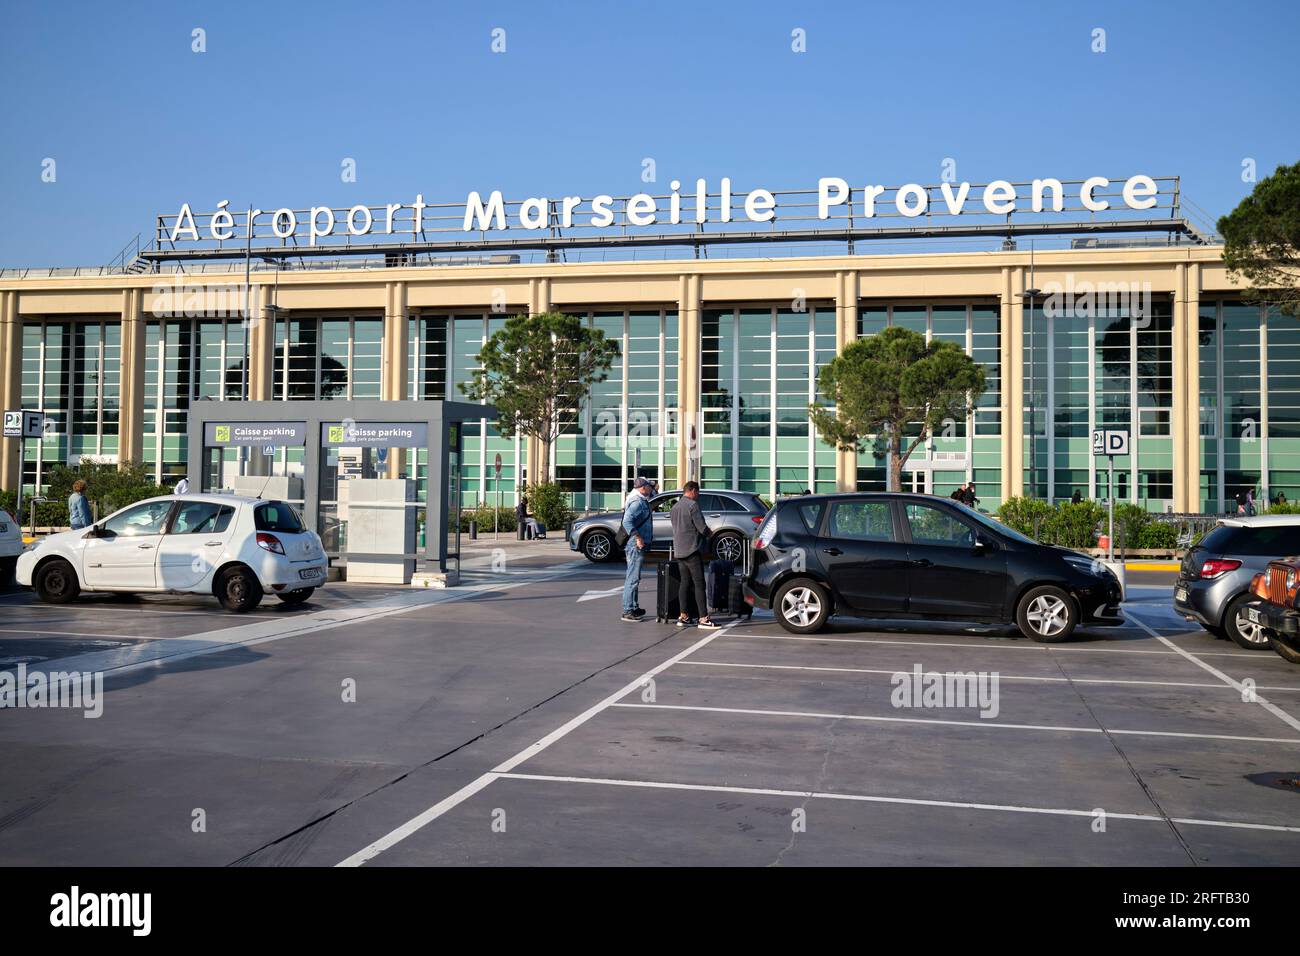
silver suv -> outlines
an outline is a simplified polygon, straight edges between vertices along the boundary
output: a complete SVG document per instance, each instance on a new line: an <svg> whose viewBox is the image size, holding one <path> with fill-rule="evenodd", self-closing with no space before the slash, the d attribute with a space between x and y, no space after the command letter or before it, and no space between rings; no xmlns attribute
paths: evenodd
<svg viewBox="0 0 1300 956"><path fill-rule="evenodd" d="M727 489L700 489L699 504L710 531L710 551L719 559L740 562L746 542L751 539L768 510L762 499L752 493ZM582 552L591 562L602 562L623 557L615 542L615 535L623 519L623 511L610 511L574 520L565 532L571 550ZM653 515L653 539L650 546L652 551L667 553L672 539L670 511L681 495L680 489L661 493L650 498L649 502Z"/></svg>
<svg viewBox="0 0 1300 956"><path fill-rule="evenodd" d="M1300 555L1300 515L1267 515L1224 519L1184 556L1175 588L1174 605L1176 612L1221 638L1229 638L1245 649L1268 650L1270 646L1266 635L1260 625L1249 620L1244 611L1245 605L1256 598L1248 591L1254 574L1265 570L1271 560Z"/></svg>

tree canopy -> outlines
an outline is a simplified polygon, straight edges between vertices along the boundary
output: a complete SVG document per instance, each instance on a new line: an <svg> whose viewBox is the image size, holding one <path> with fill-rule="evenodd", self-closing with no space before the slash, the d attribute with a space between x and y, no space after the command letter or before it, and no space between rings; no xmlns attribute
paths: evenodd
<svg viewBox="0 0 1300 956"><path fill-rule="evenodd" d="M499 412L498 431L507 438L519 433L537 438L542 446L542 460L537 466L533 481L549 480L549 451L567 421L571 421L589 393L591 386L605 380L613 363L620 353L619 344L579 318L554 311L540 314L511 316L484 344L477 357L481 369L475 372L472 381L459 385L465 396L493 404Z"/></svg>
<svg viewBox="0 0 1300 956"><path fill-rule="evenodd" d="M819 392L836 407L810 406L810 418L823 440L843 450L865 451L870 443L887 456L891 489L900 488L902 467L912 452L948 420L962 420L985 388L985 370L954 343L937 340L927 343L923 334L905 328L890 327L871 337L855 341L822 368L818 378Z"/></svg>
<svg viewBox="0 0 1300 956"><path fill-rule="evenodd" d="M1273 174L1259 181L1250 195L1230 213L1219 220L1217 227L1224 240L1223 260L1234 280L1246 279L1251 287L1244 292L1247 298L1276 305L1284 313L1300 318L1300 163L1289 166L1279 166Z"/></svg>

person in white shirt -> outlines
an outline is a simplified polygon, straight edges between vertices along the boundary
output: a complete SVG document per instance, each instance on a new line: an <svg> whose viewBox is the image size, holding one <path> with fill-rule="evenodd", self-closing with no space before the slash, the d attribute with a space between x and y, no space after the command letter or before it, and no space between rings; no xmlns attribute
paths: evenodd
<svg viewBox="0 0 1300 956"><path fill-rule="evenodd" d="M184 495L188 493L189 487L188 477L182 477L177 483L173 492L177 495Z"/></svg>
<svg viewBox="0 0 1300 956"><path fill-rule="evenodd" d="M635 498L642 497L640 492L634 482L634 487L630 490L625 498L624 510L625 512ZM654 480L642 477L642 479L650 488L650 496L652 497L658 493L657 485Z"/></svg>

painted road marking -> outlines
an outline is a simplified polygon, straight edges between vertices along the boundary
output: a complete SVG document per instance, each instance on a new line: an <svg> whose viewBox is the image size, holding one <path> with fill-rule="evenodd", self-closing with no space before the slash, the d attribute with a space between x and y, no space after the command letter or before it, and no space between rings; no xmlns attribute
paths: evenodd
<svg viewBox="0 0 1300 956"><path fill-rule="evenodd" d="M676 663L723 635L734 624L708 635L645 673L486 773L336 865L340 867L355 867L363 865L431 823L524 762L581 726Z"/></svg>
<svg viewBox="0 0 1300 956"><path fill-rule="evenodd" d="M1145 680L1091 679L1060 677L1026 676L999 674L999 680L1050 682L1071 684L1142 685L1215 689L1227 689L1220 683L1181 682ZM739 668L893 675L911 672L895 669L882 669L731 662L683 660L682 665ZM1256 688L1260 690L1300 692L1300 686L1292 687L1269 686Z"/></svg>
<svg viewBox="0 0 1300 956"><path fill-rule="evenodd" d="M1155 638L1170 647L1177 653L1226 683L1242 695L1243 701L1247 699L1246 688L1244 684L1235 680L1157 633L1138 618L1133 619ZM1254 692L1253 701L1294 729L1300 730L1300 721L1264 698ZM1244 652L1253 656L1261 652Z"/></svg>
<svg viewBox="0 0 1300 956"><path fill-rule="evenodd" d="M832 638L790 635L762 634L744 632L735 634L736 638L771 640L788 640L821 643L874 644L931 647L980 648L1075 653L1107 653L1170 656L1178 651L1150 650L1128 650L1115 647L1096 648L1090 647L1074 647L1033 643L1026 640L1022 643L1015 640L1005 643L962 643L931 641L876 639L872 638ZM1201 656L1222 656L1238 658L1254 658L1258 652L1243 651L1237 652L1203 652ZM1160 637L1148 628L1147 633Z"/></svg>
<svg viewBox="0 0 1300 956"><path fill-rule="evenodd" d="M1260 743L1300 744L1300 738L1282 738L1145 730L1120 730L1090 727L1051 725L1017 724L984 719L960 720L866 715L719 707L696 705L630 703L618 703L613 706L621 708L649 709L728 714L892 723L927 724L1006 730L1023 730L1070 733L1110 734L1216 740L1246 741Z"/></svg>
<svg viewBox="0 0 1300 956"><path fill-rule="evenodd" d="M653 789L784 797L801 800L809 798L844 801L930 807L1091 818L1097 817L1097 810L1052 808L868 795L820 791L810 791L606 778L597 778L523 773L499 773L496 778L503 779ZM1173 823L1197 826L1220 827L1290 833L1300 833L1300 827L1258 823L1190 818L1170 818ZM1159 815L1105 811L1106 819L1166 823L1166 818Z"/></svg>

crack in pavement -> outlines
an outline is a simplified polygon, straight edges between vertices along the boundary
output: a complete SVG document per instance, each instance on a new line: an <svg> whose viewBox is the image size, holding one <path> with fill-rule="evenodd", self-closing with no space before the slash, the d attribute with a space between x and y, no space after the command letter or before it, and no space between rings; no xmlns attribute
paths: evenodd
<svg viewBox="0 0 1300 956"><path fill-rule="evenodd" d="M231 867L247 865L255 857L314 828L345 810L401 782L417 772L433 765L477 742L551 702L568 692L612 669L620 666L640 655L676 638L676 632L670 632L663 637L574 681L570 684L467 740L438 755L411 768L391 779L325 813L318 816L291 831L252 850L226 865ZM304 846L296 855L306 851Z"/></svg>

